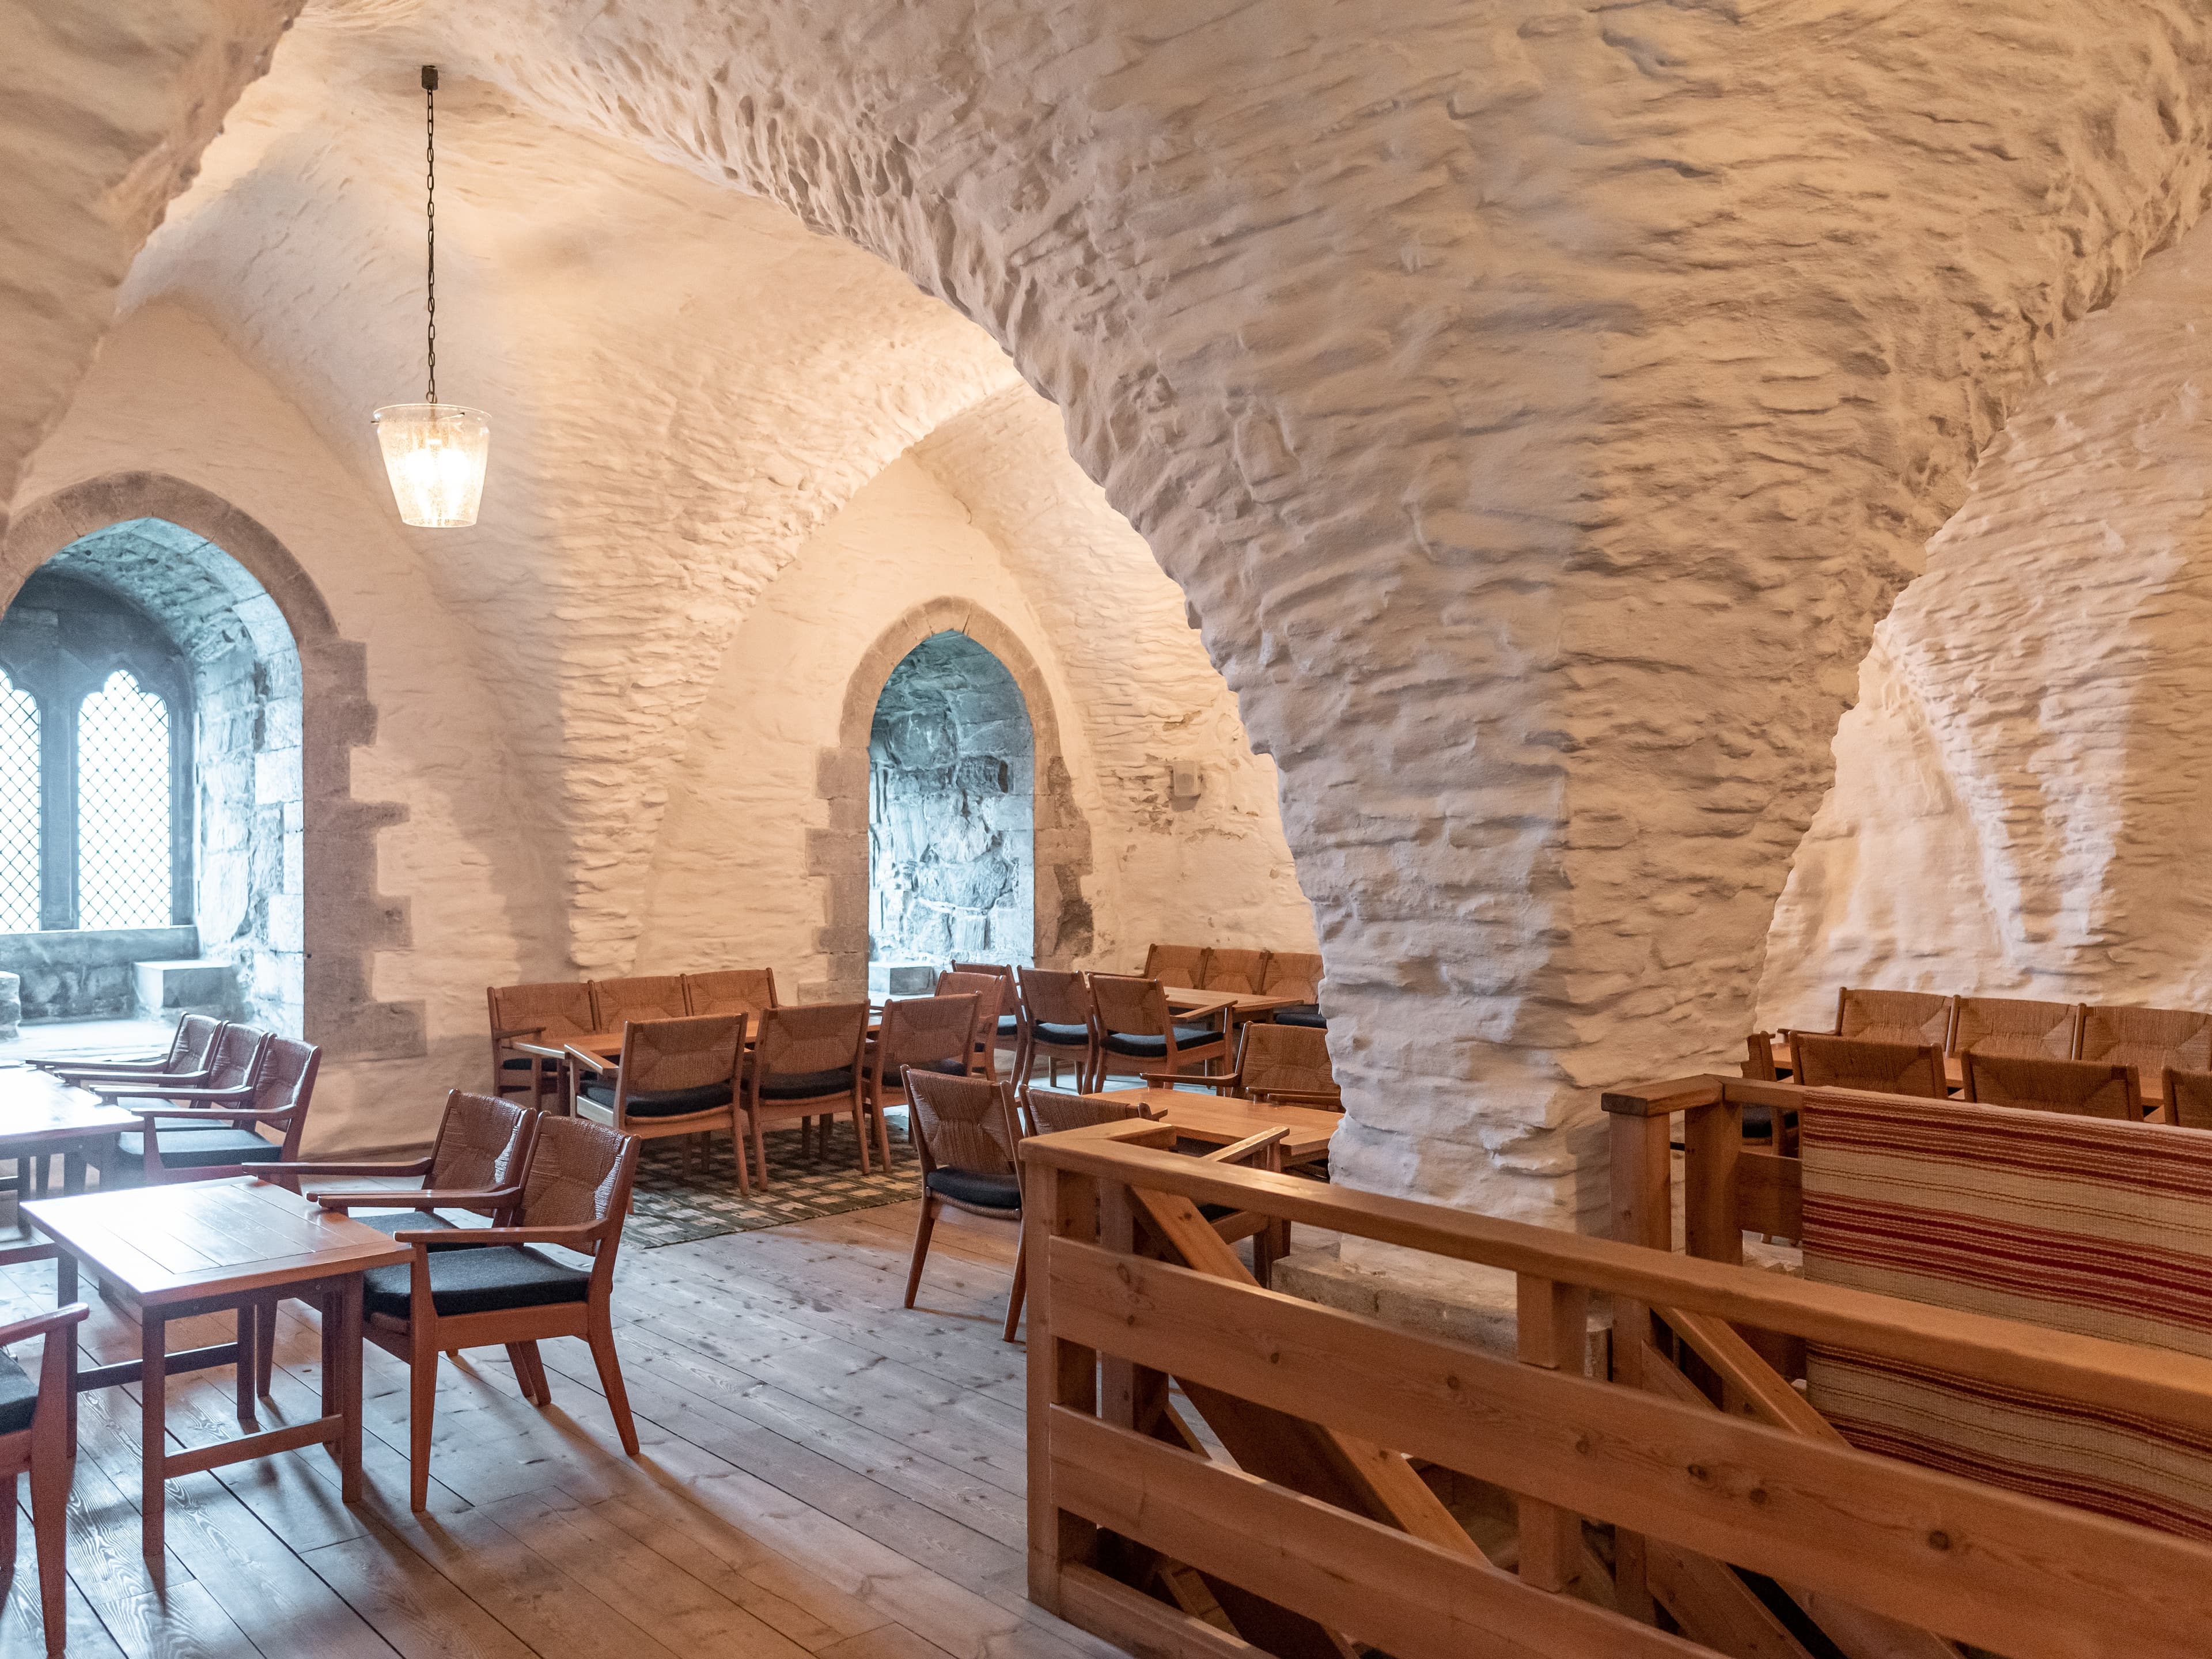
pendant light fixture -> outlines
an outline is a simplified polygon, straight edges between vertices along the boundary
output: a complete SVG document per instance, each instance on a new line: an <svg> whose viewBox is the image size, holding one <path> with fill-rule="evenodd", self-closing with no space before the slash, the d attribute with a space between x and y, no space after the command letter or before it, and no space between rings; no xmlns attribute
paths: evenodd
<svg viewBox="0 0 2212 1659"><path fill-rule="evenodd" d="M438 401L435 376L434 94L439 82L435 65L423 65L421 82L426 95L426 294L428 382L425 402L381 406L372 414L386 467L402 522L419 527L465 527L476 523L488 458L489 422L483 410Z"/></svg>

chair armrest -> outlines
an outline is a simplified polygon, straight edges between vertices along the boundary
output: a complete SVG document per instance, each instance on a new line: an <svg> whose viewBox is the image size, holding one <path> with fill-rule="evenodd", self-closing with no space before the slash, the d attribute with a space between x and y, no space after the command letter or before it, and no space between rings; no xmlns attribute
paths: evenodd
<svg viewBox="0 0 2212 1659"><path fill-rule="evenodd" d="M1273 1103L1316 1106L1333 1109L1341 1109L1341 1093L1279 1089L1256 1091L1250 1097L1257 1103Z"/></svg>
<svg viewBox="0 0 2212 1659"><path fill-rule="evenodd" d="M0 1328L0 1346L8 1346L31 1337L60 1330L84 1321L88 1316L88 1304L77 1302Z"/></svg>
<svg viewBox="0 0 2212 1659"><path fill-rule="evenodd" d="M82 1079L120 1082L167 1079L182 1087L204 1084L209 1073L206 1069L187 1073L177 1073L166 1070L161 1061L135 1064L98 1062L78 1064L58 1061L47 1063L45 1069L65 1079Z"/></svg>
<svg viewBox="0 0 2212 1659"><path fill-rule="evenodd" d="M112 1081L106 1086L86 1085L103 1100L112 1100L125 1095L140 1096L169 1101L194 1101L216 1103L234 1101L249 1105L258 1092L252 1085L225 1089L191 1088L167 1085L149 1089Z"/></svg>
<svg viewBox="0 0 2212 1659"><path fill-rule="evenodd" d="M0 1266L12 1266L38 1261L58 1259L61 1251L57 1244L43 1243L20 1245L0 1249Z"/></svg>
<svg viewBox="0 0 2212 1659"><path fill-rule="evenodd" d="M305 1109L302 1105L295 1104L281 1108L257 1109L249 1107L170 1108L131 1109L149 1130L159 1121L175 1121L229 1123L242 1120L255 1121L278 1121L291 1118Z"/></svg>
<svg viewBox="0 0 2212 1659"><path fill-rule="evenodd" d="M393 1235L395 1242L405 1244L435 1243L444 1248L546 1243L581 1250L595 1244L608 1231L607 1222L556 1227L498 1226L459 1230L405 1230Z"/></svg>
<svg viewBox="0 0 2212 1659"><path fill-rule="evenodd" d="M1276 1145L1288 1134L1287 1127L1275 1127L1257 1133L1229 1145L1204 1154L1201 1160L1228 1164L1238 1164Z"/></svg>
<svg viewBox="0 0 2212 1659"><path fill-rule="evenodd" d="M505 1042L515 1039L541 1036L545 1027L542 1024L536 1027L494 1030L490 1034L493 1042Z"/></svg>
<svg viewBox="0 0 2212 1659"><path fill-rule="evenodd" d="M603 1073L611 1070L619 1070L618 1066L611 1065L599 1057L571 1046L565 1046L561 1052L562 1058L573 1060L590 1067L595 1073Z"/></svg>
<svg viewBox="0 0 2212 1659"><path fill-rule="evenodd" d="M559 1060L565 1057L565 1051L562 1048L510 1040L507 1045L519 1052L545 1059Z"/></svg>
<svg viewBox="0 0 2212 1659"><path fill-rule="evenodd" d="M1212 1075L1195 1073L1139 1073L1148 1085L1170 1089L1188 1083L1212 1090L1218 1093L1225 1090L1231 1090L1242 1081L1241 1069L1225 1073Z"/></svg>
<svg viewBox="0 0 2212 1659"><path fill-rule="evenodd" d="M428 1210L441 1207L496 1209L519 1201L523 1189L518 1185L501 1188L445 1190L417 1188L382 1191L313 1191L304 1195L327 1211L344 1212L354 1207Z"/></svg>
<svg viewBox="0 0 2212 1659"><path fill-rule="evenodd" d="M257 1166L258 1170L292 1176L425 1176L430 1172L431 1160L428 1156L408 1164L386 1163L290 1162Z"/></svg>

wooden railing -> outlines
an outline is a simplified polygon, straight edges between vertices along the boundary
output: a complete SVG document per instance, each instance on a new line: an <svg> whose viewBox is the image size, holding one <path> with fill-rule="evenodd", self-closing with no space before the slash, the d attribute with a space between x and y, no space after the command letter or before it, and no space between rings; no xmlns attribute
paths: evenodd
<svg viewBox="0 0 2212 1659"><path fill-rule="evenodd" d="M1139 1655L1342 1659L1356 1642L1405 1659L1472 1656L1805 1655L1809 1650L1729 1565L1767 1576L1853 1656L1956 1653L1930 1631L2020 1659L2200 1656L2212 1649L2212 1547L1854 1449L1830 1434L1786 1387L1723 1412L1646 1341L1618 1342L1613 1379L1581 1376L1585 1297L1610 1296L1619 1331L1638 1333L1638 1310L1658 1308L1699 1331L1722 1365L1748 1352L1736 1328L1779 1333L2140 1413L2212 1435L2212 1362L1798 1281L1735 1266L1176 1156L1163 1126L1131 1122L1024 1141L1031 1257L1029 1361L1030 1594L1066 1619ZM1261 1289L1198 1212L1216 1203L1516 1273L1521 1316L1518 1361ZM1516 1495L1520 1518L1516 1571L1492 1563L1422 1479L1420 1465L1460 1472ZM1645 1161L1633 1212L1664 1219L1669 1115L1615 1111L1616 1147ZM1693 1126L1692 1168L1743 1158ZM1725 1124L1733 1079L1709 1079L1718 1098L1679 1108ZM1716 1213L1695 1221L1708 1239L1735 1223ZM1658 1627L1655 1601L1685 1635Z"/></svg>

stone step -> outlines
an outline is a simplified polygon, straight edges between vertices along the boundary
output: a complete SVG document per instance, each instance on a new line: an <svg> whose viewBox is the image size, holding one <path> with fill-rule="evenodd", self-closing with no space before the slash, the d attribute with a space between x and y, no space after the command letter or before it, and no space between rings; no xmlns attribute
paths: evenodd
<svg viewBox="0 0 2212 1659"><path fill-rule="evenodd" d="M205 957L141 961L131 965L137 1010L143 1016L173 1021L188 1013L201 1013L227 1018L234 1015L239 1005L236 963L225 960Z"/></svg>

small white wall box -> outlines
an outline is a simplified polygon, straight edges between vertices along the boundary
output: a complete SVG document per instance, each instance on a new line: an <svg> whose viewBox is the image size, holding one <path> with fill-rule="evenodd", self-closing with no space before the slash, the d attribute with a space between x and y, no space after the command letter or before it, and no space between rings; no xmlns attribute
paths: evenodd
<svg viewBox="0 0 2212 1659"><path fill-rule="evenodd" d="M1191 799L1200 796L1202 789L1200 772L1195 762L1175 762L1171 768L1171 795L1177 799Z"/></svg>

